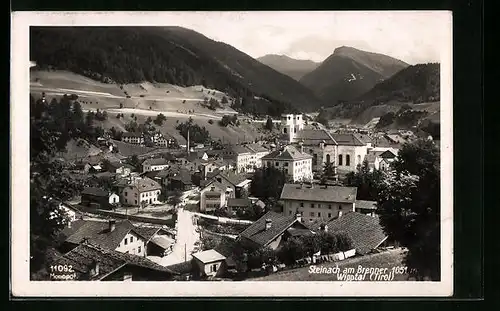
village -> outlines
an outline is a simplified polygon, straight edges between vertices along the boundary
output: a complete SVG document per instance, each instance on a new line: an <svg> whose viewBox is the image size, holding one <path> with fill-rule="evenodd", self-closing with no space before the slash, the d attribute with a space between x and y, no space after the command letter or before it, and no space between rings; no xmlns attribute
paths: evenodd
<svg viewBox="0 0 500 311"><path fill-rule="evenodd" d="M439 148L439 142L428 135L406 129L382 131L374 127L324 125L305 114L283 114L280 119L263 118L262 127L273 127L276 131L263 139L236 144L193 142L191 129L187 127L187 135L177 132L158 132L138 131L124 132L119 140L109 131L103 132L93 145L84 140L73 144L86 144L85 151L65 159L71 176L86 181L84 189L66 201L55 197L44 197L49 201L56 202L67 219L59 235L55 253L47 268L50 279L93 280L255 280L320 263L347 263L362 260L370 261L373 256L405 252L392 237L387 235L379 221L377 201L353 185L356 174L388 174L403 145L418 140L430 141Z"/></svg>

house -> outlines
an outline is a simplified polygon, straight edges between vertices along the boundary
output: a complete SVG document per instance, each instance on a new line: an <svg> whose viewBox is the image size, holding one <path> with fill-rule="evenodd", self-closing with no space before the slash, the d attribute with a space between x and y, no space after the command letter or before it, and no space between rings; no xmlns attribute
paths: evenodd
<svg viewBox="0 0 500 311"><path fill-rule="evenodd" d="M200 273L200 276L204 276L213 277L220 276L224 274L226 266L225 265L226 257L215 250L211 249L205 251L199 252L192 255L197 268Z"/></svg>
<svg viewBox="0 0 500 311"><path fill-rule="evenodd" d="M257 143L250 143L252 144L247 144L244 146L252 152L252 156L250 158L250 166L254 168L260 168L262 165L262 160L261 162L262 157L270 153L270 151L262 145ZM254 170L249 170L252 171Z"/></svg>
<svg viewBox="0 0 500 311"><path fill-rule="evenodd" d="M196 163L197 168L201 175L202 180L203 179L207 179L207 178L209 174L217 170L221 171L226 169L226 164L221 160L198 160Z"/></svg>
<svg viewBox="0 0 500 311"><path fill-rule="evenodd" d="M319 129L304 129L297 132L294 142L298 148L303 147L302 150L312 156L312 170L315 172L322 172L325 163L335 161L337 152L337 142L333 138L331 134L325 130Z"/></svg>
<svg viewBox="0 0 500 311"><path fill-rule="evenodd" d="M101 189L92 187L89 187L84 189L81 193L81 204L88 207L93 206L99 209L112 209L114 204L119 203L119 198L116 194L105 191Z"/></svg>
<svg viewBox="0 0 500 311"><path fill-rule="evenodd" d="M130 175L130 173L134 171L134 167L131 166L131 165L113 161L114 162L109 162L108 166L108 170L109 172L118 174L122 176L126 176Z"/></svg>
<svg viewBox="0 0 500 311"><path fill-rule="evenodd" d="M195 186L192 181L192 177L191 172L183 168L182 168L177 171L174 171L172 175L169 178L169 189L172 190L177 190L186 191L194 188Z"/></svg>
<svg viewBox="0 0 500 311"><path fill-rule="evenodd" d="M222 184L228 193L227 197L240 197L242 192L248 192L250 187L251 181L247 176L227 171L220 171L212 176L210 176L210 180L207 184L212 180L215 180Z"/></svg>
<svg viewBox="0 0 500 311"><path fill-rule="evenodd" d="M248 209L253 205L252 201L248 198L228 198L226 206L227 206L227 210L232 213L234 213L237 211L243 211Z"/></svg>
<svg viewBox="0 0 500 311"><path fill-rule="evenodd" d="M382 159L381 160L379 164L379 169L385 171L389 170L397 155L393 152L389 150L387 150L383 152L378 156Z"/></svg>
<svg viewBox="0 0 500 311"><path fill-rule="evenodd" d="M160 171L165 169L169 167L169 164L167 160L163 158L150 158L152 159L147 159L142 163L143 171L143 172L156 171Z"/></svg>
<svg viewBox="0 0 500 311"><path fill-rule="evenodd" d="M122 134L122 141L127 143L132 144L143 145L145 141L144 137L142 133L127 132Z"/></svg>
<svg viewBox="0 0 500 311"><path fill-rule="evenodd" d="M357 187L347 187L324 185L315 185L311 183L310 185L298 184L290 184L286 183L283 188L280 199L283 204L283 214L286 216L291 216L298 212L302 214L303 220L307 219L310 223L321 219L326 220L338 216L341 212L355 211L355 206L357 191Z"/></svg>
<svg viewBox="0 0 500 311"><path fill-rule="evenodd" d="M68 280L99 281L170 281L177 273L165 267L159 265L145 258L99 247L90 243L83 243L57 259L52 265L59 266L71 267L74 272L70 277L64 278L65 274L51 273L50 275L52 280Z"/></svg>
<svg viewBox="0 0 500 311"><path fill-rule="evenodd" d="M65 202L61 202L59 205L59 208L63 210L65 212L69 222L73 222L75 221L82 216L82 212L77 208L73 205Z"/></svg>
<svg viewBox="0 0 500 311"><path fill-rule="evenodd" d="M260 159L264 156L270 152L261 145L254 143L255 144L236 145L232 145L226 146L223 152L223 158L227 160L231 160L234 164L238 173L247 172L253 172L256 168L261 166L261 162Z"/></svg>
<svg viewBox="0 0 500 311"><path fill-rule="evenodd" d="M405 139L398 134L386 134L385 137L387 139L392 143L395 144L402 144L406 143L406 139Z"/></svg>
<svg viewBox="0 0 500 311"><path fill-rule="evenodd" d="M312 156L306 153L302 150L300 150L291 145L288 145L282 149L274 151L263 157L262 158L262 165L268 167L273 167L284 171L286 175L294 181L304 181L312 179Z"/></svg>
<svg viewBox="0 0 500 311"><path fill-rule="evenodd" d="M135 229L145 240L146 248L146 256L157 256L162 257L167 255L173 250L173 246L175 242L170 233L163 228L159 227L136 226Z"/></svg>
<svg viewBox="0 0 500 311"><path fill-rule="evenodd" d="M213 211L222 207L226 205L227 196L232 192L224 184L217 181L218 180L213 180L203 188L200 192L200 211L204 212L209 211Z"/></svg>
<svg viewBox="0 0 500 311"><path fill-rule="evenodd" d="M117 223L115 220L103 221L76 220L69 226L61 231L60 239L62 242L61 249L62 251L73 249L82 243L82 241L87 241L102 248L144 257L146 256L145 239L139 233L131 222L127 220L123 221Z"/></svg>
<svg viewBox="0 0 500 311"><path fill-rule="evenodd" d="M122 193L123 203L128 205L139 206L141 203L146 204L150 204L159 203L158 197L160 196L162 188L159 183L147 177L135 177L131 178L127 186L123 188Z"/></svg>
<svg viewBox="0 0 500 311"><path fill-rule="evenodd" d="M326 228L327 232L344 232L350 237L352 241L357 254L366 254L382 245L388 238L381 225L378 217L374 217L356 212L348 212L327 223Z"/></svg>
<svg viewBox="0 0 500 311"><path fill-rule="evenodd" d="M371 216L375 216L377 208L377 202L375 201L360 200L356 200L355 210L356 212Z"/></svg>
<svg viewBox="0 0 500 311"><path fill-rule="evenodd" d="M362 165L366 155L368 152L368 148L367 144L360 139L357 134L352 133L340 134L335 133L331 135L337 143L337 157L336 166L339 174L351 172L355 172L358 165Z"/></svg>
<svg viewBox="0 0 500 311"><path fill-rule="evenodd" d="M268 247L274 250L278 249L289 237L294 236L312 234L312 231L302 223L300 214L290 216L286 216L270 211L264 215L240 233L239 238L242 243L252 249L258 249L264 247Z"/></svg>

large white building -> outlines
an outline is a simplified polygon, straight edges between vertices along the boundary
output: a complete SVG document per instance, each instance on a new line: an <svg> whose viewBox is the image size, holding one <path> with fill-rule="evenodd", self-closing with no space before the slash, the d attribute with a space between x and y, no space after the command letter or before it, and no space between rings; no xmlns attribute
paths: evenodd
<svg viewBox="0 0 500 311"><path fill-rule="evenodd" d="M128 143L133 144L137 144L141 145L144 144L145 140L143 135L141 133L127 132L122 134L122 141Z"/></svg>
<svg viewBox="0 0 500 311"><path fill-rule="evenodd" d="M288 145L282 149L274 151L263 157L262 158L262 166L271 167L284 171L286 175L294 181L308 181L312 179L312 156L297 148L291 145Z"/></svg>
<svg viewBox="0 0 500 311"><path fill-rule="evenodd" d="M211 182L200 191L200 211L204 212L207 211L213 211L226 205L227 196L229 196L231 191L227 189L225 185L215 180Z"/></svg>
<svg viewBox="0 0 500 311"><path fill-rule="evenodd" d="M132 177L128 185L123 188L122 193L123 203L128 205L139 206L143 202L150 204L159 203L158 197L160 196L162 187L159 183L147 177Z"/></svg>
<svg viewBox="0 0 500 311"><path fill-rule="evenodd" d="M298 131L300 131L304 129L304 123L303 116L300 114L296 115L292 114L283 114L281 118L281 133L287 135L288 139L289 142L293 142Z"/></svg>
<svg viewBox="0 0 500 311"><path fill-rule="evenodd" d="M261 163L260 159L264 156L270 152L262 146L258 144L248 144L246 145L234 145L226 147L223 152L223 158L232 160L233 161L238 173L245 172L253 172L256 168L260 167Z"/></svg>
<svg viewBox="0 0 500 311"><path fill-rule="evenodd" d="M169 167L168 161L166 159L162 158L154 158L150 159L146 159L142 164L143 168L143 172L156 171L160 171L165 169Z"/></svg>
<svg viewBox="0 0 500 311"><path fill-rule="evenodd" d="M328 220L332 218L338 217L343 213L354 212L357 193L357 187L343 187L339 186L292 184L285 184L282 191L280 198L283 204L283 212L285 216L291 216L300 213L304 222L314 222L320 220Z"/></svg>

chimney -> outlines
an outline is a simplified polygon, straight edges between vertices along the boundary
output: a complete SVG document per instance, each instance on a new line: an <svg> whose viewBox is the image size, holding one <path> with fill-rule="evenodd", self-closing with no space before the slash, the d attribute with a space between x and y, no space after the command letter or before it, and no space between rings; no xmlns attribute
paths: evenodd
<svg viewBox="0 0 500 311"><path fill-rule="evenodd" d="M99 262L98 262L95 260L93 260L91 268L91 273L90 271L91 276L95 276L99 275L99 269L100 267Z"/></svg>
<svg viewBox="0 0 500 311"><path fill-rule="evenodd" d="M304 153L303 141L301 141L300 143L299 141L300 151L302 153Z"/></svg>
<svg viewBox="0 0 500 311"><path fill-rule="evenodd" d="M115 230L116 226L116 221L114 220L109 220L109 232L111 232Z"/></svg>
<svg viewBox="0 0 500 311"><path fill-rule="evenodd" d="M300 212L296 212L295 217L295 219L299 221L300 222L302 222L302 217L300 216L302 216Z"/></svg>
<svg viewBox="0 0 500 311"><path fill-rule="evenodd" d="M324 139L321 143L320 141L320 148L323 149L324 149L325 143Z"/></svg>
<svg viewBox="0 0 500 311"><path fill-rule="evenodd" d="M71 227L72 220L69 220L67 226L68 228L72 228Z"/></svg>
<svg viewBox="0 0 500 311"><path fill-rule="evenodd" d="M272 220L270 219L266 219L265 224L265 230L267 230L271 228L272 224Z"/></svg>
<svg viewBox="0 0 500 311"><path fill-rule="evenodd" d="M320 231L328 232L328 225L326 224L322 224L324 225L321 225L320 229L322 230Z"/></svg>
<svg viewBox="0 0 500 311"><path fill-rule="evenodd" d="M339 211L338 213L338 217L339 219L342 215L342 211Z"/></svg>

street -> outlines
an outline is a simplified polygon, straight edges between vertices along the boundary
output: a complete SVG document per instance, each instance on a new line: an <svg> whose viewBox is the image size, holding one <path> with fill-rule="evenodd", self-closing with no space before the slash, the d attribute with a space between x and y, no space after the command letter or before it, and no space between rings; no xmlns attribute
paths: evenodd
<svg viewBox="0 0 500 311"><path fill-rule="evenodd" d="M193 223L193 215L192 213L181 208L178 209L177 230L177 239L172 252L168 255L162 258L161 257L151 256L147 258L163 266L167 266L191 260L191 252L194 250L195 242L199 240L199 235L196 231L196 227Z"/></svg>

